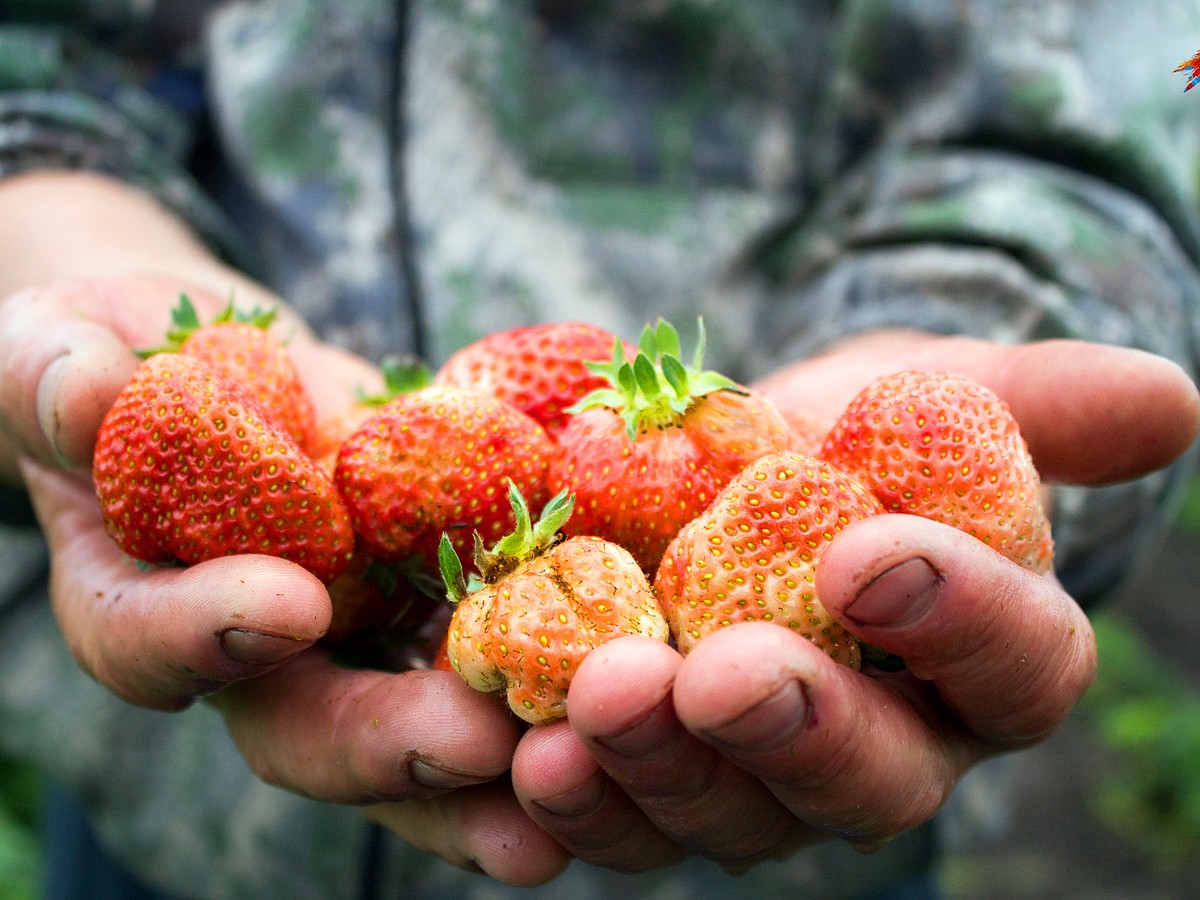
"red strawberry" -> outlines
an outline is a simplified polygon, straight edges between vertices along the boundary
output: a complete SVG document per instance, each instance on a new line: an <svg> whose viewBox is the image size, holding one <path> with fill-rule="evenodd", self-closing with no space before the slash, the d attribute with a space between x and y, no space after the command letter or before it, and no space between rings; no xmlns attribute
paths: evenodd
<svg viewBox="0 0 1200 900"><path fill-rule="evenodd" d="M817 456L831 427L831 422L806 412L792 409L780 409L791 433L789 448L806 455Z"/></svg>
<svg viewBox="0 0 1200 900"><path fill-rule="evenodd" d="M537 523L531 523L527 507L515 487L509 493L518 527L488 552L479 543L475 559L482 581L469 587L463 580L460 562L447 537L441 548L442 571L457 607L448 628L446 653L450 664L475 690L504 693L514 714L533 724L545 723L567 716L567 692L574 674L589 650L625 634L640 634L667 641L668 629L641 568L625 549L597 537L575 537L559 542L557 530L571 513L572 500L560 494L550 501Z"/></svg>
<svg viewBox="0 0 1200 900"><path fill-rule="evenodd" d="M164 345L141 353L143 357L162 352L176 352L201 360L243 387L269 416L282 425L304 449L308 450L315 428L315 413L313 405L285 343L269 329L276 317L276 312L256 309L248 313L240 312L230 303L223 312L207 324L202 323L194 306L186 295L181 295L179 305L172 311L172 324Z"/></svg>
<svg viewBox="0 0 1200 900"><path fill-rule="evenodd" d="M853 475L872 490L889 512L909 513L949 524L981 539L1008 558L1036 572L1045 572L1052 563L1053 547L1049 522L1042 504L1040 479L1011 410L994 392L966 377L942 373L907 371L885 376L868 385L849 405L826 439L820 456Z"/></svg>
<svg viewBox="0 0 1200 900"><path fill-rule="evenodd" d="M495 395L539 421L551 436L556 436L565 426L569 418L567 409L591 392L608 384L605 378L590 371L586 362L603 362L611 358L617 338L599 327L579 322L563 322L516 328L492 334L461 349L451 356L437 373L434 383L480 390ZM620 341L621 350L632 358L637 349Z"/></svg>
<svg viewBox="0 0 1200 900"><path fill-rule="evenodd" d="M701 323L700 344L690 368L680 362L679 338L670 324L660 321L657 327L645 329L640 351L633 364L616 357L608 367L594 367L609 378L610 387L586 397L559 438L559 455L551 469L551 488L575 493L577 511L565 528L567 534L596 534L626 547L648 573L654 571L666 546L682 526L701 512L731 478L760 456L787 447L791 438L787 424L770 400L702 367L704 336Z"/></svg>
<svg viewBox="0 0 1200 900"><path fill-rule="evenodd" d="M236 383L191 357L160 353L143 362L108 413L98 433L93 462L93 475L107 531L131 557L156 564L176 559L190 564L229 554L262 553L283 557L304 566L328 584L347 566L355 544L346 511L328 478L315 466L286 431L263 413L255 400Z"/></svg>
<svg viewBox="0 0 1200 900"><path fill-rule="evenodd" d="M378 395L362 390L342 412L325 417L318 422L309 449L310 454L330 477L334 476L338 453L343 443L377 413L381 407L394 398L426 386L430 383L431 375L427 367L415 358L389 357L383 361L381 367L384 383L383 389Z"/></svg>
<svg viewBox="0 0 1200 900"><path fill-rule="evenodd" d="M442 531L451 531L459 548L467 547L475 530L491 541L511 530L513 523L503 492L495 487L509 477L537 503L546 500L545 475L555 446L538 422L491 395L457 388L430 386L390 400L342 445L338 458L334 480L348 507L355 530L372 556L384 562L399 562L415 555L425 560L432 571L437 567L437 544Z"/></svg>
<svg viewBox="0 0 1200 900"><path fill-rule="evenodd" d="M325 643L340 644L358 638L371 641L394 637L401 638L418 630L441 600L431 591L425 591L399 566L380 563L361 551L356 553L348 568L328 586L332 607L331 623L324 637Z"/></svg>
<svg viewBox="0 0 1200 900"><path fill-rule="evenodd" d="M654 580L654 590L680 652L686 654L703 637L721 627L744 621L771 621L804 635L840 662L859 668L861 655L859 644L823 607L815 589L815 576L823 550L849 523L883 513L882 505L862 486L826 462L789 450L760 458L729 483L707 510L683 528L667 548Z"/></svg>

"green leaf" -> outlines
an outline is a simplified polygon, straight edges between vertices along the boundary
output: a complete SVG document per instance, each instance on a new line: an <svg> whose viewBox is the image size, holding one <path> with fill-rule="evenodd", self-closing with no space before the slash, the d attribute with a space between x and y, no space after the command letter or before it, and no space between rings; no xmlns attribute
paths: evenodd
<svg viewBox="0 0 1200 900"><path fill-rule="evenodd" d="M697 344L694 353L692 367L694 371L699 372L703 370L703 362L706 351L706 331L702 317L698 317L697 324Z"/></svg>
<svg viewBox="0 0 1200 900"><path fill-rule="evenodd" d="M662 365L662 372L677 398L684 398L689 396L688 384L689 380L687 370L677 357L673 356L663 356Z"/></svg>
<svg viewBox="0 0 1200 900"><path fill-rule="evenodd" d="M659 352L656 330L648 324L643 330L639 339L639 353L651 359L657 359Z"/></svg>
<svg viewBox="0 0 1200 900"><path fill-rule="evenodd" d="M181 331L188 334L201 327L199 315L189 296L185 293L181 293L178 304L172 311L172 331Z"/></svg>
<svg viewBox="0 0 1200 900"><path fill-rule="evenodd" d="M638 389L637 378L635 372L635 365L624 363L616 372L618 389L623 393L623 399L627 402L631 402L637 397Z"/></svg>
<svg viewBox="0 0 1200 900"><path fill-rule="evenodd" d="M662 394L661 383L655 366L646 356L639 354L635 360L632 368L637 388L645 399L652 403Z"/></svg>
<svg viewBox="0 0 1200 900"><path fill-rule="evenodd" d="M454 603L459 603L468 595L467 584L465 579L461 562L448 535L444 532L438 546L438 556L439 566L447 591L448 598Z"/></svg>
<svg viewBox="0 0 1200 900"><path fill-rule="evenodd" d="M511 477L508 481L508 497L516 522L514 530L500 539L494 546L491 552L519 558L528 551L533 541L533 528L527 503Z"/></svg>
<svg viewBox="0 0 1200 900"><path fill-rule="evenodd" d="M573 513L575 497L564 488L545 505L534 528L535 544L548 544L567 522Z"/></svg>
<svg viewBox="0 0 1200 900"><path fill-rule="evenodd" d="M158 346L134 351L138 357L144 359L159 353L177 352L192 334L204 325L194 304L186 293L181 293L177 305L171 310L171 323L166 333L164 343ZM232 322L252 325L265 329L270 327L275 320L278 312L277 308L263 308L256 306L247 312L237 309L231 296L226 306L209 324L218 324Z"/></svg>
<svg viewBox="0 0 1200 900"><path fill-rule="evenodd" d="M665 319L659 318L655 330L655 340L658 357L672 356L679 360L682 356L680 340L677 330Z"/></svg>

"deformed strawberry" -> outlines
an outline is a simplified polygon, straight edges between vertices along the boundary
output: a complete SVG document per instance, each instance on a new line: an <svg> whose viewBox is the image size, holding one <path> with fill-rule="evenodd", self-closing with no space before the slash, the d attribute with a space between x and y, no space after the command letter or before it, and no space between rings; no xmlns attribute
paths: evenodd
<svg viewBox="0 0 1200 900"><path fill-rule="evenodd" d="M190 564L230 554L261 553L282 557L302 565L327 584L348 566L355 545L347 512L327 476L307 457L289 433L262 410L254 398L229 378L191 357L160 353L144 361L118 397L99 429L93 460L93 476L107 531L130 556L151 564L178 560Z"/></svg>
<svg viewBox="0 0 1200 900"><path fill-rule="evenodd" d="M572 512L572 499L561 493L551 500L536 523L532 523L524 500L514 486L509 495L517 527L488 551L477 541L475 560L480 577L467 584L458 556L447 537L441 544L441 565L452 601L457 604L447 635L446 655L450 664L475 690L504 693L513 712L529 723L540 724L567 716L567 688L584 657L595 647L623 635L638 634L666 641L669 631L642 570L630 554L618 545L590 535L559 541L558 530Z"/></svg>
<svg viewBox="0 0 1200 900"><path fill-rule="evenodd" d="M727 485L706 511L684 527L667 548L654 580L654 590L680 652L686 654L700 640L718 628L745 621L774 622L807 637L836 660L858 669L861 657L859 643L824 608L815 589L815 577L824 548L850 523L884 513L881 504L862 486L826 462L790 450L761 457Z"/></svg>
<svg viewBox="0 0 1200 900"><path fill-rule="evenodd" d="M1039 573L1049 569L1054 555L1050 524L1042 503L1040 478L1011 410L993 391L967 377L938 372L904 371L880 377L865 388L850 404L828 435L819 455L850 474L874 492L888 512L912 514L939 521L974 535L1014 562Z"/></svg>

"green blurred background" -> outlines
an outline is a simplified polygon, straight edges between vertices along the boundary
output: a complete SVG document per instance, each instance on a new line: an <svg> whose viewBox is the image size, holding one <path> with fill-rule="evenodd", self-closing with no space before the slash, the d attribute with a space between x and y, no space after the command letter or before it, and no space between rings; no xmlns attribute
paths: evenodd
<svg viewBox="0 0 1200 900"><path fill-rule="evenodd" d="M1098 682L1071 719L1049 741L1023 754L1015 800L1015 828L1000 842L956 849L948 855L942 873L943 886L951 900L999 900L1025 898L1170 898L1191 896L1200 882L1200 635L1200 482L1196 479L1175 531L1144 579L1095 619L1101 659ZM38 896L39 846L37 837L38 779L28 768L0 756L0 900L32 900Z"/></svg>

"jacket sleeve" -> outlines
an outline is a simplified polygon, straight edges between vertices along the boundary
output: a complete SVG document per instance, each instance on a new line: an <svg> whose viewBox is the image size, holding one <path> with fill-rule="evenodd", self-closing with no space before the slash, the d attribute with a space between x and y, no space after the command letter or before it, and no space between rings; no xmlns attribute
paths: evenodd
<svg viewBox="0 0 1200 900"><path fill-rule="evenodd" d="M205 119L204 85L199 68L184 62L193 55L172 47L157 52L116 46L81 19L76 23L24 23L18 16L0 14L0 178L38 169L83 169L110 175L146 190L187 222L205 242L233 262L243 262L245 251L229 221L188 171L190 157Z"/></svg>
<svg viewBox="0 0 1200 900"><path fill-rule="evenodd" d="M69 789L87 808L88 817L108 849L149 884L168 887L179 895L335 898L356 897L368 828L358 810L307 800L257 780L237 752L217 711L202 702L174 715L129 706L79 670L56 624L47 591L49 557L26 498L15 486L0 486L0 753L32 762L43 776ZM0 177L42 168L80 168L113 175L145 189L185 219L208 243L232 256L236 246L228 226L186 168L199 113L188 75L170 63L127 65L88 46L87 35L48 26L18 26L0 19Z"/></svg>
<svg viewBox="0 0 1200 900"><path fill-rule="evenodd" d="M1013 342L1058 337L1086 339L1148 349L1195 371L1200 247L1196 213L1200 107L1172 68L1191 53L1200 6L1194 1L1148 11L1120 0L1084 4L1050 0L978 3L857 0L841 3L812 148L814 175L807 212L762 250L782 299L768 310L779 356L800 358L847 334L882 326L906 326ZM1189 461L1134 483L1099 489L1057 488L1055 524L1059 575L1077 597L1087 602L1116 587L1157 538L1172 496L1192 467Z"/></svg>

